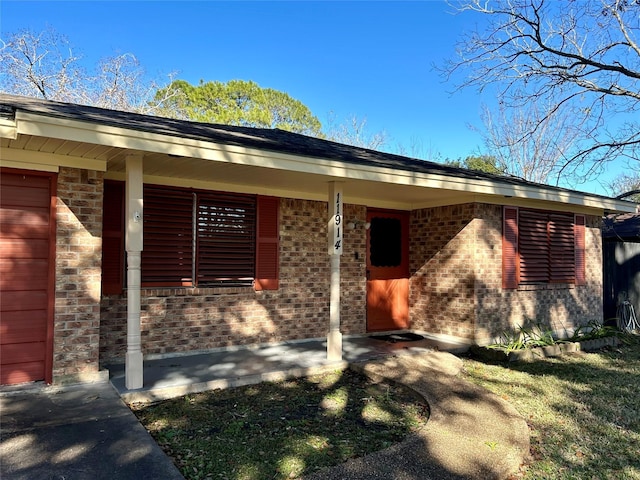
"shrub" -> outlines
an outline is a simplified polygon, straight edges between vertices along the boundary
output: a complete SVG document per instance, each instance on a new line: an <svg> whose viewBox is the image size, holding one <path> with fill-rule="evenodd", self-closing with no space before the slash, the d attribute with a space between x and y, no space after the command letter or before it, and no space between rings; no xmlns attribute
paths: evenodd
<svg viewBox="0 0 640 480"><path fill-rule="evenodd" d="M500 334L498 342L487 346L487 348L502 350L508 352L518 350L555 345L560 343L575 342L614 336L620 336L622 333L615 327L605 325L598 321L592 320L586 325L582 325L575 329L572 335L565 339L558 338L551 329L545 327L539 322L529 326L516 326L515 330L504 331Z"/></svg>

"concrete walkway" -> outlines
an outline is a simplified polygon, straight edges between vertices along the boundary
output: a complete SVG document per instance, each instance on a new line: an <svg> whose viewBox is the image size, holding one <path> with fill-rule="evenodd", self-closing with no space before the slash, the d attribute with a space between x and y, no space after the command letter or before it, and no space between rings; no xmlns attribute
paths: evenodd
<svg viewBox="0 0 640 480"><path fill-rule="evenodd" d="M183 479L180 474L127 407L120 395L129 401L156 400L195 391L312 373L337 366L324 361L323 342L302 342L249 350L236 350L145 362L145 388L134 391L124 391L122 370L115 369L110 373L113 385L105 383L59 389L50 387L30 392L0 392L0 479L89 479L94 480ZM368 479L426 480L431 479L505 479L521 465L530 448L527 425L511 406L496 396L461 379L459 375L462 361L454 355L435 348L460 349L454 345L439 345L428 339L417 342L388 343L368 338L345 341L345 362L339 366L349 365L370 375L387 378L408 385L425 397L430 406L431 416L426 427L399 445L311 476L307 480Z"/></svg>
<svg viewBox="0 0 640 480"><path fill-rule="evenodd" d="M0 479L7 480L182 480L183 476L155 442L120 397L110 383L105 383L68 387L60 389L50 387L0 395Z"/></svg>
<svg viewBox="0 0 640 480"><path fill-rule="evenodd" d="M425 428L398 445L308 477L305 480L333 480L337 479L454 480L468 479L487 480L504 480L516 473L529 454L529 431L525 421L510 404L493 394L460 378L459 373L463 363L460 359L446 352L432 352L417 355L390 357L350 366L373 377L390 379L409 386L422 395L430 405L430 418Z"/></svg>

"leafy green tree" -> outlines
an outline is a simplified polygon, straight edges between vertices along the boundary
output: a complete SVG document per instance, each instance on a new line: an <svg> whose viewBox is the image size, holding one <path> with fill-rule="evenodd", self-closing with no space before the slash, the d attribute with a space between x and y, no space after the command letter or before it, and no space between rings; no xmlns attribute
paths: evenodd
<svg viewBox="0 0 640 480"><path fill-rule="evenodd" d="M268 88L263 88L253 81L233 80L226 83L216 81L202 82L195 86L183 80L176 80L167 88L179 93L164 102L161 114L170 117L201 122L261 128L278 128L287 131L320 137L321 123L304 104L283 92ZM157 92L156 99L166 98L166 92L164 88Z"/></svg>
<svg viewBox="0 0 640 480"><path fill-rule="evenodd" d="M468 156L464 159L450 160L443 162L447 165L459 168L463 168L498 175L503 175L506 173L505 168L498 160L496 157L489 155L481 155L477 156Z"/></svg>

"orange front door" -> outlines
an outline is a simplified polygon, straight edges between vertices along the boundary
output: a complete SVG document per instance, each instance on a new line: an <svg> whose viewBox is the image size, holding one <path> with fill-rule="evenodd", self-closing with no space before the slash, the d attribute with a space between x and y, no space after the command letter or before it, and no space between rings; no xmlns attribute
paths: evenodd
<svg viewBox="0 0 640 480"><path fill-rule="evenodd" d="M368 210L367 221L370 225L367 231L367 331L395 330L408 328L409 324L409 216L408 212L381 210Z"/></svg>

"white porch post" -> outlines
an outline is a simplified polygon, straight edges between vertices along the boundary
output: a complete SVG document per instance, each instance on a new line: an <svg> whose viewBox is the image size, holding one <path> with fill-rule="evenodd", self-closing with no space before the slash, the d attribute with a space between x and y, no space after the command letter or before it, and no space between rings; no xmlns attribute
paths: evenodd
<svg viewBox="0 0 640 480"><path fill-rule="evenodd" d="M330 279L330 314L329 331L327 337L327 359L330 361L342 361L342 335L340 331L340 256L342 253L344 229L343 204L343 198L342 185L335 182L329 182L329 209L328 232L328 253L330 257L331 270Z"/></svg>
<svg viewBox="0 0 640 480"><path fill-rule="evenodd" d="M143 358L141 350L140 317L141 308L140 299L141 275L141 254L143 247L143 157L139 154L126 156L126 218L125 222L126 234L127 269L127 349L125 363L125 385L127 389L143 388Z"/></svg>

